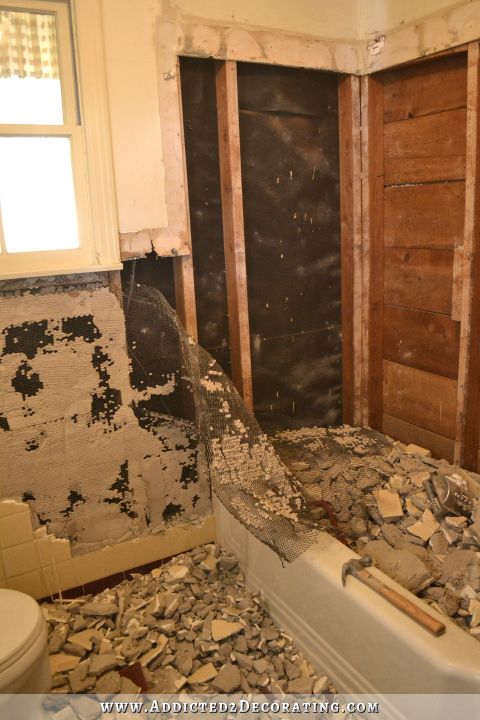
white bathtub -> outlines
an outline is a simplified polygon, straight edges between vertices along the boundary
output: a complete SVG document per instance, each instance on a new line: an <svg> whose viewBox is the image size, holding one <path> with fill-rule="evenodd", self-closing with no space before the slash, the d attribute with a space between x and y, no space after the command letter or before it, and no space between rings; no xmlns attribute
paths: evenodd
<svg viewBox="0 0 480 720"><path fill-rule="evenodd" d="M437 639L353 577L347 579L346 588L342 587L341 570L343 563L357 555L331 536L323 534L317 543L294 562L283 566L276 554L255 538L214 498L214 513L218 543L239 557L248 588L264 591L273 618L288 632L305 655L319 670L331 678L339 692L353 694L396 694L405 693L436 694L457 693L477 695L480 691L480 643L447 619L429 609L447 625L447 632ZM424 603L378 570L372 569L373 574L421 607L426 607Z"/></svg>

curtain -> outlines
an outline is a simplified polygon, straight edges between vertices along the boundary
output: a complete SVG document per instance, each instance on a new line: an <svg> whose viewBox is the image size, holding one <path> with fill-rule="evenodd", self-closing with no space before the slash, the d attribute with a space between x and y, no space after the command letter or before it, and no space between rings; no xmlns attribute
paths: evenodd
<svg viewBox="0 0 480 720"><path fill-rule="evenodd" d="M6 78L10 77L59 78L59 70L56 25L56 15L30 12L22 12L10 10L0 10L0 77Z"/></svg>

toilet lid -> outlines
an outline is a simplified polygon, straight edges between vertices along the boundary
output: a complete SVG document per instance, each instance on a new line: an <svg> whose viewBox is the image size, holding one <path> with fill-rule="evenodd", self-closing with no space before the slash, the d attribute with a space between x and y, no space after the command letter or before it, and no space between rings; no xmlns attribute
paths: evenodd
<svg viewBox="0 0 480 720"><path fill-rule="evenodd" d="M11 663L28 648L41 632L43 619L40 607L36 601L28 595L14 590L0 589L0 671Z"/></svg>

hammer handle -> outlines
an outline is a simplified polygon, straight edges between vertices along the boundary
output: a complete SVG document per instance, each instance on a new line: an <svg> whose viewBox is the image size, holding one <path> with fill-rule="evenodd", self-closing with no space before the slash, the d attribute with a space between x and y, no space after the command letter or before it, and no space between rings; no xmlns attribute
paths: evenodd
<svg viewBox="0 0 480 720"><path fill-rule="evenodd" d="M365 568L357 572L356 576L359 580L382 596L394 606L419 624L434 635L439 636L445 632L446 628L444 624L419 607L408 599L383 583L375 577Z"/></svg>

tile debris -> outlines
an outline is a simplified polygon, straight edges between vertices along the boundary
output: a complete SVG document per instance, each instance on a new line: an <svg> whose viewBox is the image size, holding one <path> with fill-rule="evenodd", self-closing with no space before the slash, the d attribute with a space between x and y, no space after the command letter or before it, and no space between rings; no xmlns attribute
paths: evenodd
<svg viewBox="0 0 480 720"><path fill-rule="evenodd" d="M301 483L312 516L325 522L325 527L336 525L337 535L361 555L369 554L380 569L450 618L474 637L480 638L480 475L466 471L443 460L433 459L429 451L417 445L404 445L370 429L344 426L336 428L307 427L280 431L270 438L283 461Z"/></svg>
<svg viewBox="0 0 480 720"><path fill-rule="evenodd" d="M210 544L180 555L146 575L132 574L132 578L95 596L90 595L43 605L42 609L49 628L49 644L54 693L88 693L111 694L120 692L189 693L273 692L277 694L323 692L336 692L328 678L317 673L295 648L290 637L274 624L261 594L247 592L236 557L222 552L218 546Z"/></svg>

